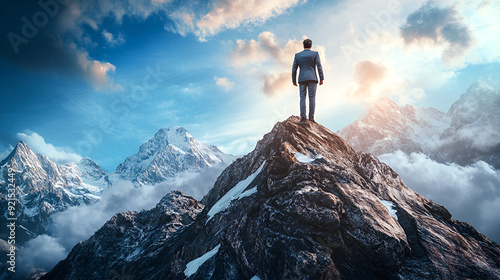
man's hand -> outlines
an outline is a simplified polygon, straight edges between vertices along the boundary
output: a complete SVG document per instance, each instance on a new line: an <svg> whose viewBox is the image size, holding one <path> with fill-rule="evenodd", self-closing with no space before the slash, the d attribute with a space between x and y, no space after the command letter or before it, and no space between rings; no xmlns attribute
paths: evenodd
<svg viewBox="0 0 500 280"><path fill-rule="evenodd" d="M297 83L293 83L294 86L298 86L298 84Z"/></svg>
<svg viewBox="0 0 500 280"><path fill-rule="evenodd" d="M319 85L323 85L323 81L322 79L319 83Z"/></svg>

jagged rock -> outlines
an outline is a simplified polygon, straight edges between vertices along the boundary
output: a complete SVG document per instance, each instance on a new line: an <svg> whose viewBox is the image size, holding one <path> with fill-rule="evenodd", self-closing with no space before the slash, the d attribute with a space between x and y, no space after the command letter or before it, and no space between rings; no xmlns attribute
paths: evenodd
<svg viewBox="0 0 500 280"><path fill-rule="evenodd" d="M213 188L201 201L206 206L193 223L169 237L155 253L140 253L134 257L137 261L126 263L121 267L122 274L138 279L251 279L256 276L261 279L500 279L500 247L467 224L453 220L447 210L409 189L392 169L373 156L355 151L339 137L319 124L299 122L299 117L291 117L286 121L279 123L257 143L255 150L231 164L219 177ZM114 259L100 258L101 264L91 267L81 260L118 246L114 243L105 246L97 234L91 240L77 245L67 258L41 279L90 279L83 271L92 270L92 279L108 279L105 269ZM86 244L101 244L97 248Z"/></svg>
<svg viewBox="0 0 500 280"><path fill-rule="evenodd" d="M170 238L176 231L192 223L199 212L203 209L203 205L193 198L178 191L173 191L168 194L151 210L138 212L123 212L115 215L89 239L81 242L74 247L67 259L61 261L47 277L54 279L122 279L127 275L123 273L123 268L137 263L149 255L156 256L162 248L166 240Z"/></svg>

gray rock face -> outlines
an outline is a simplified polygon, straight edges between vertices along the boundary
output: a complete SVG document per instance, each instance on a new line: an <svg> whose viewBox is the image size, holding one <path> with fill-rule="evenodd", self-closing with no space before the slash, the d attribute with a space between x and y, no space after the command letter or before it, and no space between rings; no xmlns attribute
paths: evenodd
<svg viewBox="0 0 500 280"><path fill-rule="evenodd" d="M471 85L465 93L452 105L447 113L441 112L432 108L422 108L409 105L401 107L387 97L376 102L368 111L338 133L344 139L356 150L371 153L377 156L399 150L408 154L413 152L422 153L439 162L452 162L465 166L481 160L486 162L500 170L500 115L498 111L500 107L500 89L490 82L486 81L477 81Z"/></svg>
<svg viewBox="0 0 500 280"><path fill-rule="evenodd" d="M112 267L123 275L115 279L196 279L250 279L256 276L262 279L500 279L500 247L467 224L451 219L451 214L443 207L419 195L407 187L393 170L373 156L355 151L339 137L319 124L299 122L299 117L291 117L286 121L276 124L272 131L259 141L254 151L231 164L219 177L213 188L201 201L206 206L193 223L182 228L165 240L160 249L122 256L135 260ZM119 228L132 228L133 220L124 227L116 225L118 218L114 218L104 226L117 233L113 239L110 234L105 238L99 233L87 241L76 246L67 258L41 279L109 279L106 269L115 259L98 253L109 251L121 244L132 244L131 240L123 243ZM85 259L98 256L101 263L93 267ZM143 238L136 237L135 241L143 245ZM83 271L93 271L91 277Z"/></svg>
<svg viewBox="0 0 500 280"><path fill-rule="evenodd" d="M178 191L173 191L162 198L155 208L147 211L135 212L123 212L115 215L89 239L81 242L75 246L67 258L59 263L45 278L56 279L127 279L127 275L122 267L136 265L149 256L157 256L169 238L179 230L192 223L197 215L203 210L203 205L193 198Z"/></svg>
<svg viewBox="0 0 500 280"><path fill-rule="evenodd" d="M140 147L139 152L135 155L129 157L117 167L114 175L119 179L132 181L137 185L153 185L171 179L181 172L192 171L197 171L215 164L225 162L230 163L234 158L230 155L224 154L215 146L201 143L195 139L182 127L161 128L154 137Z"/></svg>

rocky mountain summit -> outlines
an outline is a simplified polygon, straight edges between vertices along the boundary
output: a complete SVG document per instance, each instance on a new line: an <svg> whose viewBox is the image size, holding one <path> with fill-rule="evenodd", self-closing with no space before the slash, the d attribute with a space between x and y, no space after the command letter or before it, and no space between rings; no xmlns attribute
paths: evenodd
<svg viewBox="0 0 500 280"><path fill-rule="evenodd" d="M181 172L199 171L204 168L223 162L230 163L235 157L225 154L219 150L216 146L204 144L192 137L184 127L171 127L160 129L152 139L141 145L137 154L129 157L122 163L117 168L112 177L116 177L122 180L129 180L133 182L137 185L153 185L173 178Z"/></svg>
<svg viewBox="0 0 500 280"><path fill-rule="evenodd" d="M480 159L500 170L500 115L498 111L500 107L500 89L492 81L476 81L451 106L449 110L445 113L433 108L421 108L416 106L408 105L401 107L387 97L382 98L372 105L369 110L352 123L337 133L351 145L354 149L371 153L377 156L400 150L408 154L415 152L425 154L431 158L440 162L452 162L463 166L475 163Z"/></svg>
<svg viewBox="0 0 500 280"><path fill-rule="evenodd" d="M392 169L372 155L355 151L338 136L317 123L300 123L298 117L291 117L279 123L259 141L252 152L234 162L223 171L212 189L202 200L203 210L196 215L202 206L180 193L169 194L154 210L138 213L122 213L115 216L89 239L77 245L67 257L41 279L375 279L500 279L500 247L468 224L453 219L447 210L409 189ZM177 230L171 227L171 220L178 224ZM156 231L168 236L163 241Z"/></svg>

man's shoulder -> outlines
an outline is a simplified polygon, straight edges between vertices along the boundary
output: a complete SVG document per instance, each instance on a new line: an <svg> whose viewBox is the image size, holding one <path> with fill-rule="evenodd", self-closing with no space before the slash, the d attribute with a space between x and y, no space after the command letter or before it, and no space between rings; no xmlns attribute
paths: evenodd
<svg viewBox="0 0 500 280"><path fill-rule="evenodd" d="M298 54L310 56L317 55L318 53L317 51L309 50L311 49L308 49L304 50L300 52L299 52L295 55L300 55Z"/></svg>
<svg viewBox="0 0 500 280"><path fill-rule="evenodd" d="M297 56L308 56L317 52L309 50L304 50L299 52L298 52L294 55Z"/></svg>

